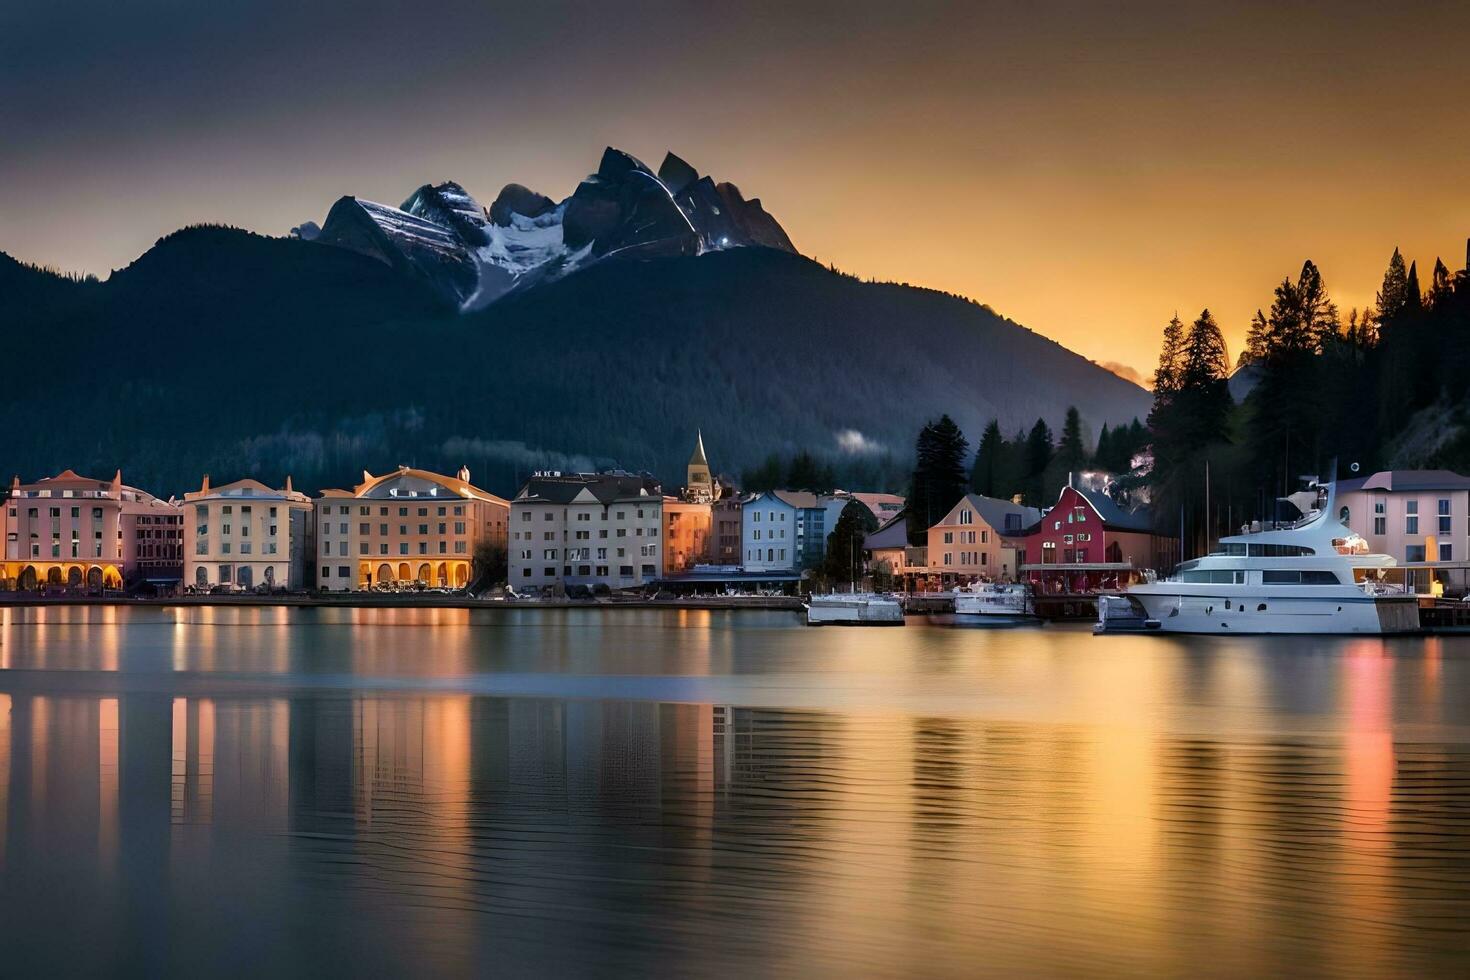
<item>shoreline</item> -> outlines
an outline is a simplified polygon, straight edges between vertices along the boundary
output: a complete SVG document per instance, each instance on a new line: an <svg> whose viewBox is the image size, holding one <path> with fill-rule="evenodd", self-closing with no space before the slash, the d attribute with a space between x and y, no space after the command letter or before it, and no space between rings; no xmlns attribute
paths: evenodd
<svg viewBox="0 0 1470 980"><path fill-rule="evenodd" d="M368 594L322 595L287 594L283 595L215 595L148 598L69 596L0 596L0 608L59 607L185 607L190 606L332 608L359 608L544 609L654 609L767 610L799 611L804 607L797 597L695 597L675 599L537 599L483 599L464 596L428 595L372 595Z"/></svg>

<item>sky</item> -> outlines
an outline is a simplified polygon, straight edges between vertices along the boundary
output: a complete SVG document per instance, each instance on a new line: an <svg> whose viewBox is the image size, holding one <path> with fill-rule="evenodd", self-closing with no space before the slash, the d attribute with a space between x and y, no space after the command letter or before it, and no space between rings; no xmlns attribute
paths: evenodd
<svg viewBox="0 0 1470 980"><path fill-rule="evenodd" d="M1250 316L1282 278L1314 259L1343 310L1370 303L1395 245L1427 271L1437 255L1461 269L1470 232L1470 8L1464 3L895 2L497 2L344 0L46 0L0 0L0 250L26 261L105 276L183 225L216 221L280 235L347 194L398 204L420 184L454 178L486 204L511 180L561 199L613 144L656 166L667 148L767 205L803 252L854 274L963 293L1091 358L1151 371L1164 322L1212 309L1237 352Z"/></svg>

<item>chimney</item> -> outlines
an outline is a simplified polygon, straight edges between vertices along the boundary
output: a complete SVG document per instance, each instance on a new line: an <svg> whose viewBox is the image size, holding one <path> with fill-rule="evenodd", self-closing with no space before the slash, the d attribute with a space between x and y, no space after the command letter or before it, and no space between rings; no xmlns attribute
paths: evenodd
<svg viewBox="0 0 1470 980"><path fill-rule="evenodd" d="M200 494L208 494L210 491L210 479L208 474L206 473L203 477Z"/></svg>
<svg viewBox="0 0 1470 980"><path fill-rule="evenodd" d="M461 482L468 483L470 482L470 472L467 466L462 466L458 472L458 478Z"/></svg>
<svg viewBox="0 0 1470 980"><path fill-rule="evenodd" d="M362 472L363 483L367 483L372 481L373 477L371 473L365 469Z"/></svg>
<svg viewBox="0 0 1470 980"><path fill-rule="evenodd" d="M1014 505L1020 506L1022 505L1023 495L1018 493L1012 496L1011 501Z"/></svg>
<svg viewBox="0 0 1470 980"><path fill-rule="evenodd" d="M293 492L292 480L291 476L287 474L284 488L286 493L289 494Z"/></svg>

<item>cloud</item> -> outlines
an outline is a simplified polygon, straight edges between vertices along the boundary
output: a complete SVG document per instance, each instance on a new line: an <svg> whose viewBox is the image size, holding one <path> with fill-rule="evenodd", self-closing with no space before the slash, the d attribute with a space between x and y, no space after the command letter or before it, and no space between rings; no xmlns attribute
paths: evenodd
<svg viewBox="0 0 1470 980"><path fill-rule="evenodd" d="M1152 389L1151 379L1146 377L1136 369L1129 365L1114 361L1097 362L1098 366L1124 379L1132 382L1148 390Z"/></svg>
<svg viewBox="0 0 1470 980"><path fill-rule="evenodd" d="M475 437L451 436L441 446L444 457L464 459L487 459L505 462L526 470L549 469L571 472L593 472L615 465L613 460L596 458L583 454L569 454L532 447L519 440L488 440Z"/></svg>
<svg viewBox="0 0 1470 980"><path fill-rule="evenodd" d="M851 455L873 455L879 453L883 450L882 444L867 437L857 429L844 429L836 432L835 436L838 447L841 452Z"/></svg>

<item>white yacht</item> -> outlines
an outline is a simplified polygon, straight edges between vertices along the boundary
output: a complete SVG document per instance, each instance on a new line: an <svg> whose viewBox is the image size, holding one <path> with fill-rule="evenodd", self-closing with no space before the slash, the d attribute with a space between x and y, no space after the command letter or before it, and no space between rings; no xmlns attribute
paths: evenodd
<svg viewBox="0 0 1470 980"><path fill-rule="evenodd" d="M1287 498L1304 514L1293 524L1250 528L1239 535L1222 538L1215 553L1182 563L1172 577L1131 585L1123 595L1146 629L1178 633L1385 634L1419 630L1418 598L1388 579L1397 562L1388 555L1369 553L1367 542L1332 516L1333 486L1315 487ZM1100 631L1107 632L1109 615L1119 612L1115 603L1100 601Z"/></svg>
<svg viewBox="0 0 1470 980"><path fill-rule="evenodd" d="M896 598L870 593L832 594L811 596L806 605L807 623L813 626L830 625L903 626L905 622L902 604Z"/></svg>
<svg viewBox="0 0 1470 980"><path fill-rule="evenodd" d="M969 591L956 590L954 594L955 611L949 621L952 625L965 626L1000 627L1039 624L1040 620L1035 613L1028 588L1023 584L982 583Z"/></svg>

